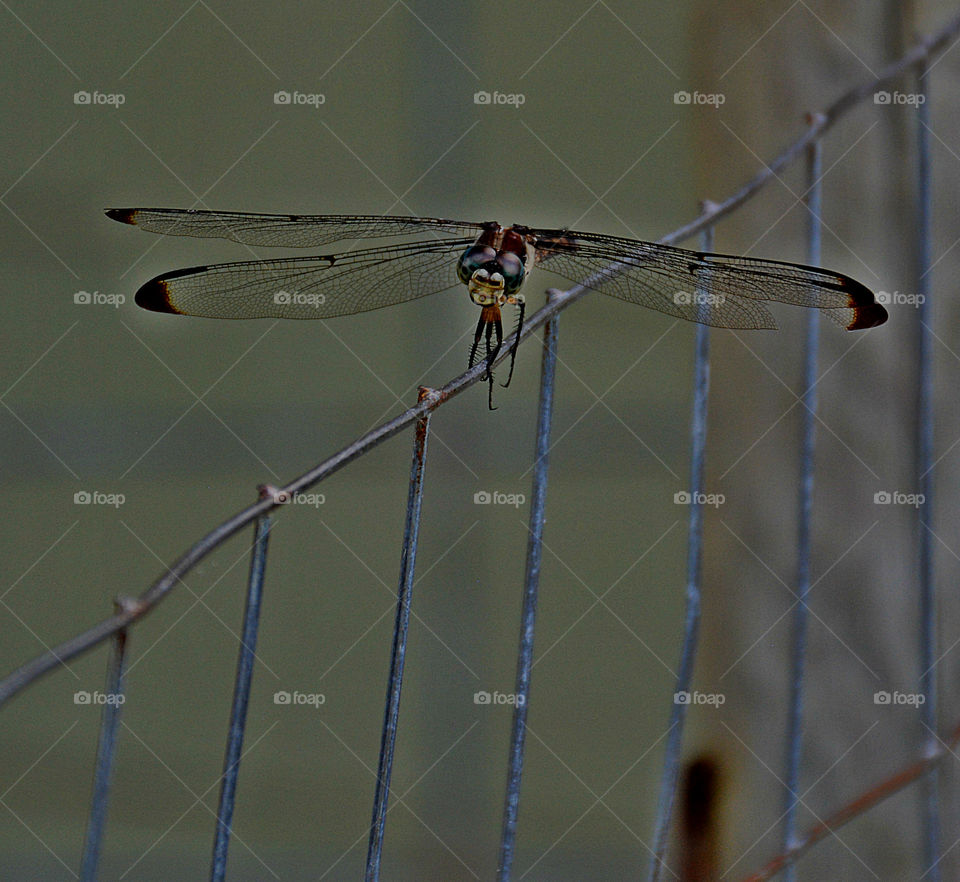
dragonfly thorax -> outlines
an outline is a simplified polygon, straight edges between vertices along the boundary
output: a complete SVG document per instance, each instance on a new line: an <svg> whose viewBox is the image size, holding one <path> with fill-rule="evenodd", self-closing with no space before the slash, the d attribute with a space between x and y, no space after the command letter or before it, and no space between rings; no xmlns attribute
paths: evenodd
<svg viewBox="0 0 960 882"><path fill-rule="evenodd" d="M512 251L503 250L499 251L488 245L473 245L458 259L457 270L458 278L467 285L472 302L480 306L501 305L522 286L525 274L524 264L520 257Z"/></svg>

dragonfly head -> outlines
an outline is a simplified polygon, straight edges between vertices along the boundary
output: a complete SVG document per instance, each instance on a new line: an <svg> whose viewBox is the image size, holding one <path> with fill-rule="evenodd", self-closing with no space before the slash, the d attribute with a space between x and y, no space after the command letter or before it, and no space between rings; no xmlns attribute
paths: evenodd
<svg viewBox="0 0 960 882"><path fill-rule="evenodd" d="M501 273L495 271L491 274L486 268L480 268L474 271L467 284L469 293L472 301L479 306L501 305L505 301L504 288L505 280Z"/></svg>
<svg viewBox="0 0 960 882"><path fill-rule="evenodd" d="M491 246L474 245L460 257L457 267L458 278L467 285L471 300L479 306L501 305L521 287L524 279L524 264L517 255L509 251L498 251Z"/></svg>

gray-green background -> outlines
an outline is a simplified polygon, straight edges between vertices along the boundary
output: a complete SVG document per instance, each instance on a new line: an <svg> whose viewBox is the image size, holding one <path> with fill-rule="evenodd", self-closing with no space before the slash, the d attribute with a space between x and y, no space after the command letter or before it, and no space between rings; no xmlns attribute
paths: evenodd
<svg viewBox="0 0 960 882"><path fill-rule="evenodd" d="M915 20L897 2L563 3L520 4L366 3L11 3L0 10L5 85L1 101L3 405L0 433L7 514L2 541L3 672L108 614L116 594L137 594L195 539L254 498L257 483L286 481L414 401L418 383L440 384L463 369L476 314L462 290L332 322L222 322L147 314L131 302L141 282L168 269L250 256L228 241L157 238L105 219L103 207L143 205L293 213L415 214L576 228L653 239L691 218L700 198L725 196L800 131L802 117L877 70L920 30L928 32L954 13L949 4L922 4ZM672 501L687 484L693 326L596 294L563 313L534 684L516 874L527 879L629 878L645 866L682 623L686 510ZM352 879L361 873L373 790L412 437L399 436L321 486L323 506L285 508L276 518L230 864L230 879ZM475 705L475 691L512 692L528 507L474 505L478 490L528 495L540 350L531 340L493 414L476 386L433 418L411 636L383 871L385 879L491 879L495 871L510 709ZM824 323L807 740L803 827L914 757L920 734L913 709L876 707L874 691L917 691L914 510L873 505L877 490L911 491L915 309L901 305L882 329L850 336ZM775 309L782 332L714 333L707 488L727 501L706 514L703 645L695 685L726 703L691 711L688 748L717 754L727 778L723 867L736 879L775 853L793 584L802 315L787 307ZM102 879L200 879L207 872L249 547L246 533L216 552L135 630ZM73 695L103 688L103 647L51 674L3 709L0 876L19 879L72 879L80 858L99 714ZM913 293L913 108L866 104L841 123L825 144L824 263L887 292ZM938 389L936 543L939 583L948 598L957 577L956 315L957 53L940 60L932 79L937 208L934 242ZM801 879L917 878L917 794L909 791L826 842L801 870ZM803 174L797 167L718 233L715 249L803 261ZM952 721L957 609L943 601L939 647L944 726ZM274 705L277 690L325 695L321 709ZM956 839L956 790L946 769L945 848ZM122 507L74 505L76 491L125 494ZM522 107L475 105L478 90L523 94ZM679 90L723 94L721 108L675 104ZM277 90L324 95L321 107L275 105ZM126 297L121 307L75 305L78 290ZM121 107L74 104L79 90L124 96ZM542 274L526 290L535 306L554 277Z"/></svg>

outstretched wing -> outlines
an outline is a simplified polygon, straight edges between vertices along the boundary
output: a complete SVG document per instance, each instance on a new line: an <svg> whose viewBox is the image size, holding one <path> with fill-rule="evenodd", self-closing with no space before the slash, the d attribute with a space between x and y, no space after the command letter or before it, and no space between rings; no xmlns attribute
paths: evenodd
<svg viewBox="0 0 960 882"><path fill-rule="evenodd" d="M421 297L457 286L456 257L474 241L474 237L415 242L323 256L228 263L194 267L165 273L144 284L136 294L136 304L152 311L218 318L240 319L270 317L301 319L319 319L368 311Z"/></svg>
<svg viewBox="0 0 960 882"><path fill-rule="evenodd" d="M281 215L184 209L122 208L106 210L107 216L120 222L138 226L147 231L168 235L221 238L253 246L312 247L361 238L376 238L433 232L440 235L477 236L484 227L482 223L429 218L389 216L313 215Z"/></svg>
<svg viewBox="0 0 960 882"><path fill-rule="evenodd" d="M577 231L528 229L537 241L537 262L549 270L571 280L629 302L639 304L679 318L722 328L748 329L777 328L776 321L763 303L773 301L818 309L848 330L867 328L885 323L888 315L868 288L848 276L822 269L797 264L739 256L695 252L664 245Z"/></svg>

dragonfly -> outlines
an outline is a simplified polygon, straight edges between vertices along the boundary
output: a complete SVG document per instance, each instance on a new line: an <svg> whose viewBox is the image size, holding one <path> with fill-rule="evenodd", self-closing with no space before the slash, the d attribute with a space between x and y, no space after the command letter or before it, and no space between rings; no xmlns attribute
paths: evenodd
<svg viewBox="0 0 960 882"><path fill-rule="evenodd" d="M516 309L516 331L511 348L507 387L511 381L525 313L524 285L535 268L541 266L569 280L617 298L686 320L727 329L777 329L777 325L766 303L775 302L817 309L849 331L870 328L887 321L887 312L865 285L839 272L788 262L687 250L662 244L589 232L422 217L359 215L284 215L192 209L122 208L106 210L107 217L161 235L222 238L251 247L320 247L359 240L401 238L405 241L303 257L262 259L190 267L165 273L143 284L134 298L139 306L156 312L224 319L280 318L323 319L380 309L465 285L471 301L481 309L468 359L468 369L476 365L482 339L489 408L493 411L493 364L503 345L502 307L509 305Z"/></svg>

